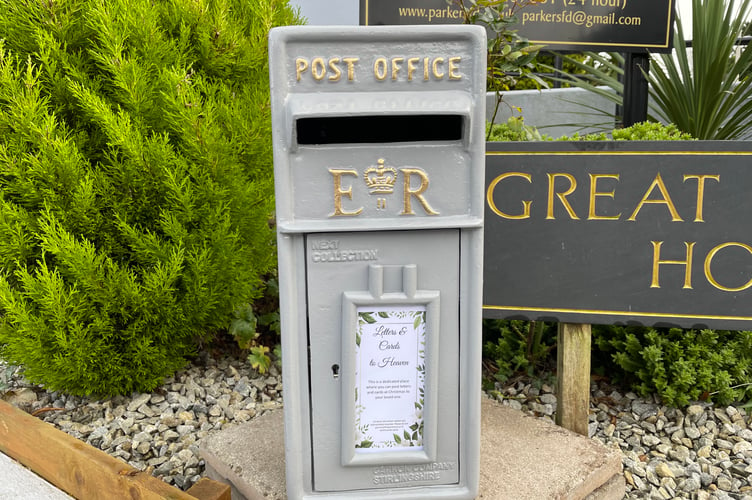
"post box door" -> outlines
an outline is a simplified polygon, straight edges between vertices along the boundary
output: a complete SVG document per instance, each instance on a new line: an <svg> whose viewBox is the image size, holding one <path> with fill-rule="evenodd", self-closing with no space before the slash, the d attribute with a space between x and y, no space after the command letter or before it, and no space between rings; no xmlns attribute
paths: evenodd
<svg viewBox="0 0 752 500"><path fill-rule="evenodd" d="M439 229L435 230L314 233L306 235L306 260L312 451L314 492L454 484L459 481L459 439L460 341L459 337L460 229Z"/></svg>

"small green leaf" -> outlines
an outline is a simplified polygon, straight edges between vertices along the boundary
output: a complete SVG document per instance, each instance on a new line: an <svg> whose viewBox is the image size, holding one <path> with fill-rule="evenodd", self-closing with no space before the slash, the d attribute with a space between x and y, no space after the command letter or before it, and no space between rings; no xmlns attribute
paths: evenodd
<svg viewBox="0 0 752 500"><path fill-rule="evenodd" d="M252 368L256 369L260 373L264 375L271 365L271 358L265 353L269 353L269 347L263 346L257 346L251 347L251 353L248 357L248 360L251 364Z"/></svg>

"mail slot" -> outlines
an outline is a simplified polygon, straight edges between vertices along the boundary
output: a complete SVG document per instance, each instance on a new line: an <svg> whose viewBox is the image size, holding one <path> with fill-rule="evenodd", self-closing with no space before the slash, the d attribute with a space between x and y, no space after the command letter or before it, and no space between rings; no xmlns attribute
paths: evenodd
<svg viewBox="0 0 752 500"><path fill-rule="evenodd" d="M471 499L477 495L479 470L480 385L485 96L485 31L473 26L353 27L278 27L270 33L270 71L282 337L287 493L290 499L316 498Z"/></svg>

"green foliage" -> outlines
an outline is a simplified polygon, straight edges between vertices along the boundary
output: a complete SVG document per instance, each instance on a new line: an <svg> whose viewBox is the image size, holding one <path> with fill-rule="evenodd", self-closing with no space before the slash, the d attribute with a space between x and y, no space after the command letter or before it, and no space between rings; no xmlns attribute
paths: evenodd
<svg viewBox="0 0 752 500"><path fill-rule="evenodd" d="M630 127L612 130L612 139L619 141L629 140L634 141L662 141L685 140L694 140L691 134L680 131L678 127L674 124L663 125L662 123L646 121L634 124Z"/></svg>
<svg viewBox="0 0 752 500"><path fill-rule="evenodd" d="M589 141L601 141L605 140L628 141L663 141L686 140L693 140L692 135L679 131L675 124L664 125L657 122L649 122L648 121L635 124L630 127L612 130L610 138L606 133L601 133L587 134L583 136L576 134L570 137L564 136L556 140L569 141L576 141L580 140Z"/></svg>
<svg viewBox="0 0 752 500"><path fill-rule="evenodd" d="M273 211L273 192L266 37L270 27L297 22L285 1L197 0L62 0L55 2L10 2L0 14L0 165L0 358L24 366L24 376L51 389L77 394L109 395L151 390L183 364L199 345L229 326L233 310L259 297L263 275L274 267L274 234L268 220Z"/></svg>
<svg viewBox="0 0 752 500"><path fill-rule="evenodd" d="M545 82L535 74L536 68L535 59L542 46L532 45L517 33L516 26L519 22L517 12L521 9L540 2L543 0L449 0L449 2L456 5L461 9L466 23L485 27L488 34L487 59L487 91L496 93L496 103L493 115L494 119L502 100L502 93L515 87L520 80L532 81L541 86L546 86Z"/></svg>
<svg viewBox="0 0 752 500"><path fill-rule="evenodd" d="M531 78L519 77L510 90L540 89L542 87L553 87L555 82L559 82L562 88L572 87L569 83L560 79L555 79L549 78L546 74L554 75L556 70L554 68L555 59L556 55L549 52L539 52L533 64L538 78ZM586 65L593 64L585 53L580 54L569 54L566 60L562 59L561 72L568 74L577 74L586 75L587 71L574 62ZM540 84L541 79L545 85Z"/></svg>
<svg viewBox="0 0 752 500"><path fill-rule="evenodd" d="M604 132L589 134L582 136L577 133L572 136L563 136L555 140L566 141L601 141L608 140L631 141L658 141L681 140L692 140L691 135L682 132L673 124L665 125L655 122L642 122L626 128L611 130L611 137ZM535 127L525 125L523 117L510 117L505 124L493 124L488 132L489 141L531 141L552 140L549 136L540 134Z"/></svg>
<svg viewBox="0 0 752 500"><path fill-rule="evenodd" d="M493 361L496 366L495 376L496 380L503 382L516 374L523 373L529 376L539 373L543 369L550 368L550 355L556 344L557 330L555 324L542 322L530 322L518 320L484 320L484 345L483 354L485 358Z"/></svg>
<svg viewBox="0 0 752 500"><path fill-rule="evenodd" d="M249 349L253 342L258 338L259 334L257 330L258 320L251 304L244 303L233 311L233 319L230 324L229 333L236 341L241 349Z"/></svg>
<svg viewBox="0 0 752 500"><path fill-rule="evenodd" d="M271 359L267 354L270 349L263 345L258 346L254 346L250 348L251 353L248 357L248 360L251 364L252 368L256 369L259 373L263 374L267 372L271 365Z"/></svg>
<svg viewBox="0 0 752 500"><path fill-rule="evenodd" d="M752 46L746 45L737 53L737 39L744 34L744 21L750 12L751 0L693 0L693 13L692 25L693 41L690 55L685 47L682 20L677 18L674 42L676 55L660 54L660 64L653 64L649 76L651 95L656 102L656 113L658 118L676 123L680 129L700 139L726 140L739 138L744 135L752 124L752 79L749 75L752 64Z"/></svg>
<svg viewBox="0 0 752 500"><path fill-rule="evenodd" d="M603 356L599 363L602 370L613 377L631 385L635 391L644 396L658 394L666 404L682 406L694 400L708 400L723 404L752 398L752 332L711 330L656 329L643 327L593 326L593 342Z"/></svg>
<svg viewBox="0 0 752 500"><path fill-rule="evenodd" d="M542 136L536 128L531 126L525 125L523 117L509 117L506 123L502 124L495 124L491 126L487 123L487 141L535 141L548 140L548 136Z"/></svg>
<svg viewBox="0 0 752 500"><path fill-rule="evenodd" d="M744 21L752 8L752 0L693 0L692 34L693 38L691 51L684 45L684 21L677 16L674 38L674 53L656 55L648 74L649 90L652 101L649 115L652 120L674 123L682 131L702 140L730 140L744 137L752 124L752 45L747 45L737 51L736 41L745 31ZM571 80L573 85L596 93L618 104L623 102L623 85L619 80L623 73L623 57L617 54L587 54L609 71L589 70L587 77L574 76L563 80Z"/></svg>

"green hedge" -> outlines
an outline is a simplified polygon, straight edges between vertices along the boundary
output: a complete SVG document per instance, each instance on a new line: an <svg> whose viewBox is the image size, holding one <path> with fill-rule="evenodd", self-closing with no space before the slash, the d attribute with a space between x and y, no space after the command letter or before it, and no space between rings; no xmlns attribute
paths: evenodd
<svg viewBox="0 0 752 500"><path fill-rule="evenodd" d="M229 326L233 308L260 295L263 275L274 269L273 192L266 36L270 27L299 22L285 0L61 0L53 2L8 2L0 12L0 162L0 357L10 363L23 365L26 378L50 388L76 394L109 395L152 390L216 332Z"/></svg>

